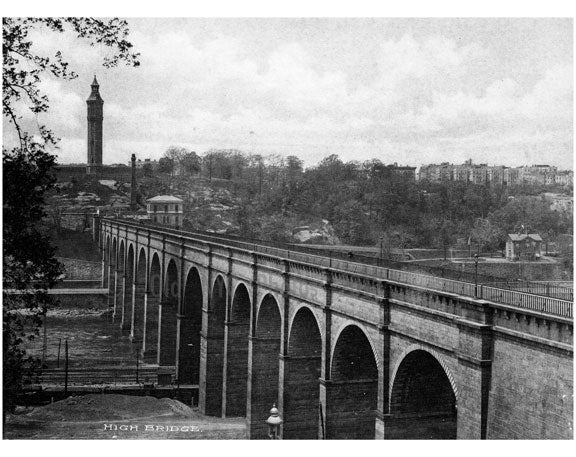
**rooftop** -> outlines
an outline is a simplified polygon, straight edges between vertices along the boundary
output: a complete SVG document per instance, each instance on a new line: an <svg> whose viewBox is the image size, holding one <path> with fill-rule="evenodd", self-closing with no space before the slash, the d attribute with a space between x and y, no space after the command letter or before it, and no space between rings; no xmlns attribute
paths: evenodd
<svg viewBox="0 0 576 457"><path fill-rule="evenodd" d="M170 195L159 195L146 200L148 201L146 202L159 203L181 203L184 201L183 200L177 197Z"/></svg>
<svg viewBox="0 0 576 457"><path fill-rule="evenodd" d="M529 238L535 241L543 241L539 234L510 234L508 235L512 241L521 241L527 238Z"/></svg>

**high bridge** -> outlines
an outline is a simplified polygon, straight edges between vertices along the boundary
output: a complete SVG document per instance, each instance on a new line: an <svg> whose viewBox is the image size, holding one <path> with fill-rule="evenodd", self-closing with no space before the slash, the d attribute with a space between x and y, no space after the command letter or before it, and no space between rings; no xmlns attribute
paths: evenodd
<svg viewBox="0 0 576 457"><path fill-rule="evenodd" d="M343 438L412 439L425 438L492 439L573 439L573 305L571 301L467 283L337 259L212 234L184 232L123 219L96 216L93 233L102 253L103 282L115 319L147 359L175 372L180 384L199 384L199 408L203 414L226 417L245 416L250 439L267 438L266 418L273 403L277 404L284 422L280 433L284 439Z"/></svg>

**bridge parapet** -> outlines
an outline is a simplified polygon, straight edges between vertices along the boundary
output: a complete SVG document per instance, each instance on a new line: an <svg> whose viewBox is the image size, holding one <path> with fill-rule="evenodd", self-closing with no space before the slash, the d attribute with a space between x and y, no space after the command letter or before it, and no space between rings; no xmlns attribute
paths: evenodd
<svg viewBox="0 0 576 457"><path fill-rule="evenodd" d="M309 265L309 272L313 272L313 267L330 268L341 273L340 280L354 283L362 280L357 277L384 279L396 282L421 286L441 292L448 292L474 298L485 299L495 303L500 303L533 310L548 314L573 318L573 303L570 301L510 290L502 289L398 270L334 259L328 257L251 243L204 233L186 232L165 228L144 226L139 223L111 218L102 218L101 223L102 227L114 225L122 226L126 235L129 229L135 232L139 230L160 233L174 243L180 244L182 239L211 246L214 252L226 257L230 247L236 248L233 255L240 251L240 255L247 256L248 252L257 253L259 266L281 269L282 260L289 260L292 264L292 270L297 272L299 267L293 264Z"/></svg>

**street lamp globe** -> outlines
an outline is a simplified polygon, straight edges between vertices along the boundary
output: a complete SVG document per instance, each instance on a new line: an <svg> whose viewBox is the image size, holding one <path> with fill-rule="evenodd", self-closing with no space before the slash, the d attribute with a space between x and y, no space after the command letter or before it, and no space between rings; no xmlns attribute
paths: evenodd
<svg viewBox="0 0 576 457"><path fill-rule="evenodd" d="M270 417L266 421L268 425L269 429L269 434L270 439L279 439L279 428L283 421L282 420L276 407L276 404L272 404L274 405L270 411Z"/></svg>

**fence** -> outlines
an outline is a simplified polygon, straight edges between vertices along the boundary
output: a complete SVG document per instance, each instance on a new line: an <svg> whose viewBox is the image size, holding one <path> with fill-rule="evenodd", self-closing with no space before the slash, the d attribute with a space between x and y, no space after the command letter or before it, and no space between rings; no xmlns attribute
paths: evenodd
<svg viewBox="0 0 576 457"><path fill-rule="evenodd" d="M573 301L573 289L571 288L551 283L541 283L526 281L517 281L513 284L510 282L492 282L486 285L494 288L515 290L518 291L536 295L540 295L566 300Z"/></svg>
<svg viewBox="0 0 576 457"><path fill-rule="evenodd" d="M68 378L66 381L66 372L65 368L44 369L41 374L38 381L43 385L60 385L64 386L67 381L68 386L75 385L131 385L146 382L156 382L157 374L157 368L141 368L138 370L132 367L111 367L109 368L97 368L93 369L79 368L70 368L67 373Z"/></svg>

